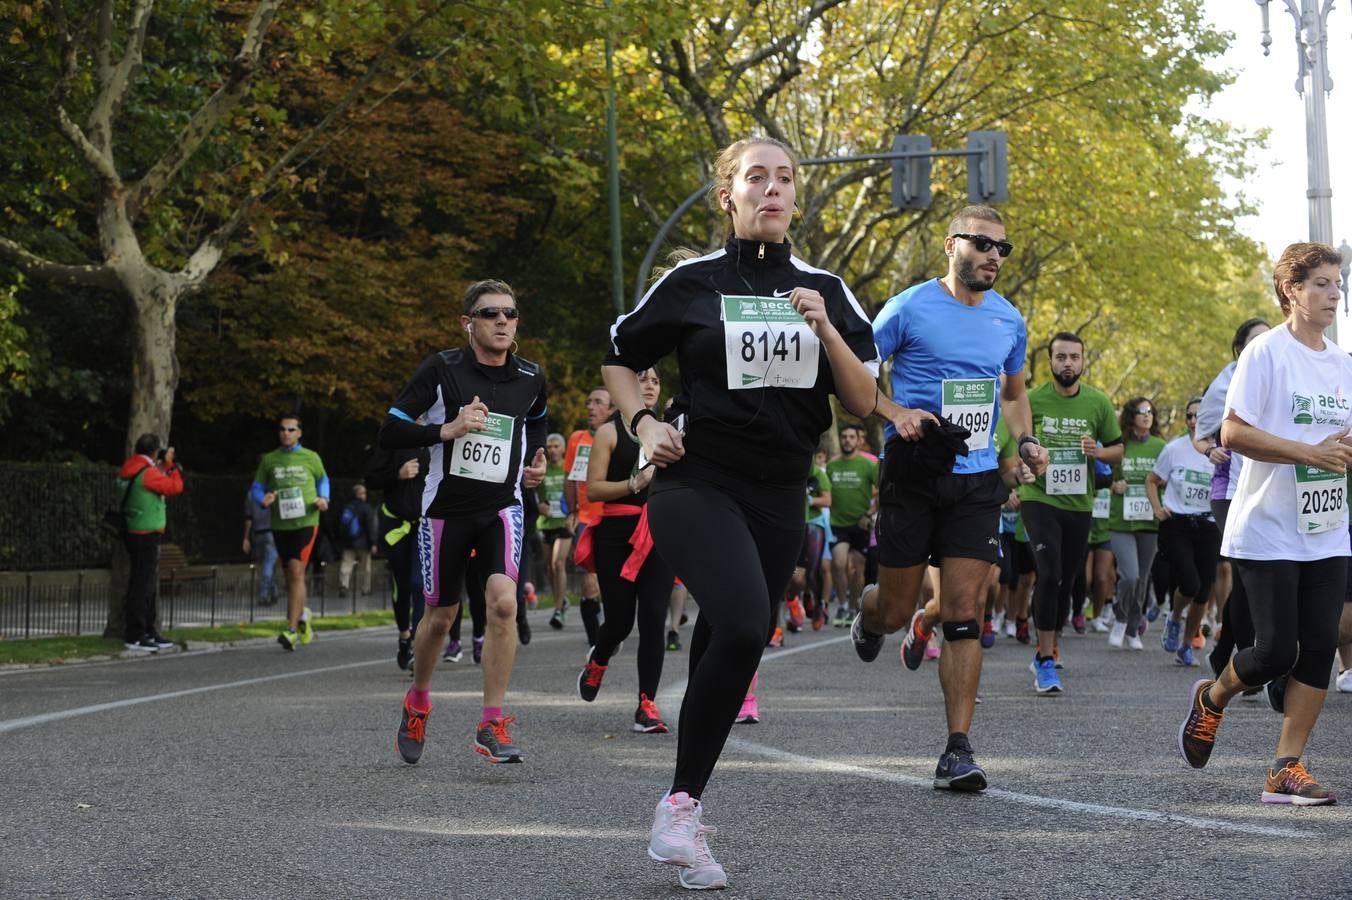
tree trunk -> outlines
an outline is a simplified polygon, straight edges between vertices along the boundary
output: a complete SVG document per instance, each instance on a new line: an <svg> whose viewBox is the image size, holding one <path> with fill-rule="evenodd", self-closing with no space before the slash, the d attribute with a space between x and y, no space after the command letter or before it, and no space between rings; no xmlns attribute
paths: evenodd
<svg viewBox="0 0 1352 900"><path fill-rule="evenodd" d="M124 275L133 315L133 332L132 381L127 436L128 450L140 434L151 433L157 434L166 447L170 442L173 404L179 377L179 369L176 351L176 311L179 298L177 289L167 274L143 263L141 271Z"/></svg>

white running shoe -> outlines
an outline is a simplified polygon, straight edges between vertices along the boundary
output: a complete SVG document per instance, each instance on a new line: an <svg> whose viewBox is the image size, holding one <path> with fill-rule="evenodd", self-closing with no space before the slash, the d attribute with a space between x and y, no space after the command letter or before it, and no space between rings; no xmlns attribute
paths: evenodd
<svg viewBox="0 0 1352 900"><path fill-rule="evenodd" d="M1106 620L1104 616L1094 618L1090 623L1090 626L1095 633L1109 633L1111 629L1110 623Z"/></svg>
<svg viewBox="0 0 1352 900"><path fill-rule="evenodd" d="M655 861L685 867L696 866L698 857L696 834L701 824L702 807L699 802L683 791L673 795L667 794L656 805L654 822L650 831L650 843L647 854Z"/></svg>
<svg viewBox="0 0 1352 900"><path fill-rule="evenodd" d="M1140 635L1133 635L1125 641L1128 649L1136 651L1140 651L1144 650L1144 645L1139 636Z"/></svg>
<svg viewBox="0 0 1352 900"><path fill-rule="evenodd" d="M1126 624L1123 622L1115 622L1112 626L1108 642L1110 646L1117 648L1123 647L1126 630Z"/></svg>
<svg viewBox="0 0 1352 900"><path fill-rule="evenodd" d="M1346 693L1352 693L1352 669L1348 669L1339 673L1336 679L1336 688L1337 692Z"/></svg>
<svg viewBox="0 0 1352 900"><path fill-rule="evenodd" d="M1012 618L1007 618L1005 624L1005 632L1008 637L1012 638L1016 637L1017 628L1015 620Z"/></svg>
<svg viewBox="0 0 1352 900"><path fill-rule="evenodd" d="M1001 612L996 612L992 618L992 626L995 633L998 634L1004 629L1005 613Z"/></svg>
<svg viewBox="0 0 1352 900"><path fill-rule="evenodd" d="M679 881L682 887L693 890L720 889L727 887L727 878L725 870L713 857L705 835L716 833L716 828L699 824L695 830L695 845L696 861L694 865L681 868L679 875Z"/></svg>

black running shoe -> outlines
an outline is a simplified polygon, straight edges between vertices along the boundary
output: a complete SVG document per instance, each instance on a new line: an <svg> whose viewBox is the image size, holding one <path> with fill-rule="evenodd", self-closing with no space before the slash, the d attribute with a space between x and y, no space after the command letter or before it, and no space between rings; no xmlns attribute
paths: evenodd
<svg viewBox="0 0 1352 900"><path fill-rule="evenodd" d="M412 639L399 639L396 657L397 666L401 670L407 670L413 658Z"/></svg>
<svg viewBox="0 0 1352 900"><path fill-rule="evenodd" d="M944 753L939 759L933 784L934 788L939 789L969 792L977 792L985 790L987 786L987 779L984 770L975 762L972 749L968 746L959 746Z"/></svg>
<svg viewBox="0 0 1352 900"><path fill-rule="evenodd" d="M859 658L865 662L873 662L879 654L885 640L885 635L869 632L862 626L862 610L853 619L850 634L854 648Z"/></svg>
<svg viewBox="0 0 1352 900"><path fill-rule="evenodd" d="M506 716L499 720L490 720L479 727L476 735L475 750L489 759L492 763L520 763L524 760L521 751L512 744L508 728L509 724L517 720L515 716Z"/></svg>
<svg viewBox="0 0 1352 900"><path fill-rule="evenodd" d="M517 621L517 626L519 641L521 645L529 645L532 638L532 633L528 622L523 618Z"/></svg>
<svg viewBox="0 0 1352 900"><path fill-rule="evenodd" d="M681 650L681 643L679 633L674 630L669 630L667 634L666 643L666 650L674 652Z"/></svg>

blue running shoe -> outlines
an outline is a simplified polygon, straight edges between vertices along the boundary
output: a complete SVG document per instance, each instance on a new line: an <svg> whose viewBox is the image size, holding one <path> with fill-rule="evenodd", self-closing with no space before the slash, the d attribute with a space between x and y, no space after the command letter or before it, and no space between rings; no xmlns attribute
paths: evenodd
<svg viewBox="0 0 1352 900"><path fill-rule="evenodd" d="M1035 663L1035 686L1037 693L1042 694L1060 693L1063 689L1054 659L1049 658Z"/></svg>
<svg viewBox="0 0 1352 900"><path fill-rule="evenodd" d="M960 746L944 753L939 759L933 784L935 789L976 792L986 790L987 780L984 770L975 762L970 746Z"/></svg>
<svg viewBox="0 0 1352 900"><path fill-rule="evenodd" d="M1197 665L1195 657L1194 651L1190 644L1185 644L1176 652L1176 664L1180 666L1193 667Z"/></svg>
<svg viewBox="0 0 1352 900"><path fill-rule="evenodd" d="M1181 627L1181 622L1171 618L1167 623L1162 638L1163 649L1167 652L1173 653L1179 650Z"/></svg>
<svg viewBox="0 0 1352 900"><path fill-rule="evenodd" d="M1151 604L1145 611L1145 616L1146 620L1153 623L1158 617L1160 615L1161 609L1160 605L1156 604Z"/></svg>

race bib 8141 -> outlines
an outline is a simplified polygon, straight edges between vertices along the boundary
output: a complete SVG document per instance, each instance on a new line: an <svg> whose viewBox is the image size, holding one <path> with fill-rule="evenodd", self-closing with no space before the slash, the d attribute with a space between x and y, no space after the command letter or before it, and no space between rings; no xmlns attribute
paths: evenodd
<svg viewBox="0 0 1352 900"><path fill-rule="evenodd" d="M738 296L723 295L721 313L724 326L725 350L728 389L735 390L769 387L804 389L814 387L817 378L820 343L803 318L786 297Z"/></svg>

